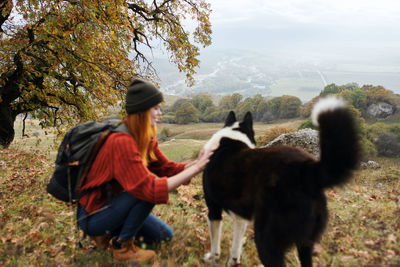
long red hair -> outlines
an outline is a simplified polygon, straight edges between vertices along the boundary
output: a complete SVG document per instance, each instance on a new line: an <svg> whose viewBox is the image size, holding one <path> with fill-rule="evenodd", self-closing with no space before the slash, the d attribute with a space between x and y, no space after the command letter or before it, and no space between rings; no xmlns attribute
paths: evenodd
<svg viewBox="0 0 400 267"><path fill-rule="evenodd" d="M128 128L130 132L137 142L139 151L141 154L143 162L146 166L151 162L158 161L154 153L154 148L155 142L151 140L156 137L156 127L151 125L151 121L150 108L149 110L128 115L127 120Z"/></svg>

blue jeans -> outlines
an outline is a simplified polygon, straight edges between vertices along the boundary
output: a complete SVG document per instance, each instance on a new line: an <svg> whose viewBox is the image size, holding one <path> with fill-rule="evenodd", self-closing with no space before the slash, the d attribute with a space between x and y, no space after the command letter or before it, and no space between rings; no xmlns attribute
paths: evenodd
<svg viewBox="0 0 400 267"><path fill-rule="evenodd" d="M84 218L88 214L83 207L79 207L77 215L79 227L88 235L93 236L105 235L107 232L114 236L119 236L121 241L125 241L135 237L136 240L142 240L148 244L158 243L162 241L166 241L171 239L173 235L173 231L170 226L154 215L151 212L155 204L138 199L127 192L124 192L112 198L111 202L111 206L99 212Z"/></svg>

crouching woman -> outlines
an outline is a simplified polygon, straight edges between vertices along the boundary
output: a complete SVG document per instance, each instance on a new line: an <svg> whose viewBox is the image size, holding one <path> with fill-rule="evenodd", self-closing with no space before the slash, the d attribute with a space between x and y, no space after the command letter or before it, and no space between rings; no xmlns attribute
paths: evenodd
<svg viewBox="0 0 400 267"><path fill-rule="evenodd" d="M162 94L152 83L139 79L135 79L128 88L126 98L126 109L128 116L124 121L130 134L117 132L110 135L100 150L80 190L86 192L79 201L78 216L78 225L83 231L94 239L99 247L106 248L110 244L114 258L121 261L135 260L141 263L155 259L155 252L151 250L142 250L134 244L135 239L142 238L145 243L156 243L171 239L173 235L173 231L170 226L151 213L154 205L168 202L168 193L185 183L202 171L209 160L213 151L201 152L196 160L188 164L171 162L161 151L156 140L156 125L161 115L160 104L163 100ZM112 188L106 191L106 183Z"/></svg>

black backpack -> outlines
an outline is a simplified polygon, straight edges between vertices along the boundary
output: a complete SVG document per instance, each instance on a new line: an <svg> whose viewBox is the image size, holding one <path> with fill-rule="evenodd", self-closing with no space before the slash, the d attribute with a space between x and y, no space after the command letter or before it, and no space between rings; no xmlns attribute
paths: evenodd
<svg viewBox="0 0 400 267"><path fill-rule="evenodd" d="M95 158L101 147L107 139L110 134L114 132L122 132L129 133L125 123L123 123L119 120L110 120L101 122L90 121L76 126L68 131L65 135L62 142L59 147L53 174L46 188L47 192L59 200L73 204L77 203L79 199L84 193L78 194L79 189L83 184L85 178L88 173Z"/></svg>

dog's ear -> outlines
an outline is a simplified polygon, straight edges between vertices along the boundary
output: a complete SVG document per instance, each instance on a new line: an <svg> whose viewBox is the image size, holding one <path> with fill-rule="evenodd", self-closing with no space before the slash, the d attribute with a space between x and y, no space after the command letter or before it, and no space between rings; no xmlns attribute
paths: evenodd
<svg viewBox="0 0 400 267"><path fill-rule="evenodd" d="M243 131L248 137L253 144L256 144L255 137L254 139L253 121L252 114L249 112L247 112L243 120L240 124L240 128L244 130Z"/></svg>
<svg viewBox="0 0 400 267"><path fill-rule="evenodd" d="M237 122L236 121L236 117L234 112L232 111L230 111L225 121L225 123L224 127L227 127L233 125L233 123Z"/></svg>
<svg viewBox="0 0 400 267"><path fill-rule="evenodd" d="M245 125L248 129L252 129L253 127L253 121L251 112L247 112L245 115L244 119L243 120L243 125Z"/></svg>

